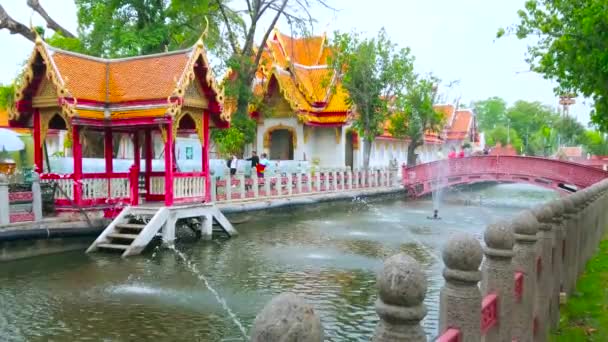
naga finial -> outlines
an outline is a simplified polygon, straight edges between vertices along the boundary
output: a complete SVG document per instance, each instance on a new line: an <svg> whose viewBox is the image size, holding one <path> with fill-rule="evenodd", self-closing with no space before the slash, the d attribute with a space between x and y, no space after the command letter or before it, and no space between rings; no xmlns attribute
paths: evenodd
<svg viewBox="0 0 608 342"><path fill-rule="evenodd" d="M207 16L205 16L205 20L206 24L205 28L198 40L196 45L201 48L204 47L204 42L203 44L204 39L207 35L209 27L209 21Z"/></svg>
<svg viewBox="0 0 608 342"><path fill-rule="evenodd" d="M34 26L33 23L33 18L34 12L33 10L31 15L30 16L30 20L29 25L30 30L35 36L35 44L40 45L43 41L43 40L38 31Z"/></svg>

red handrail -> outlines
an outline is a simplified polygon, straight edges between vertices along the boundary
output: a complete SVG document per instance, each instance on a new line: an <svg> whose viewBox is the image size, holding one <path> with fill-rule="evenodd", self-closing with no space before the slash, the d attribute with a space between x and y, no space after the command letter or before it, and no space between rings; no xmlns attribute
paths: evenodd
<svg viewBox="0 0 608 342"><path fill-rule="evenodd" d="M436 342L460 342L461 340L461 333L459 329L453 328L448 328L442 335L437 338Z"/></svg>
<svg viewBox="0 0 608 342"><path fill-rule="evenodd" d="M498 296L495 294L490 294L485 296L482 302L481 317L481 331L482 335L491 329L498 321Z"/></svg>

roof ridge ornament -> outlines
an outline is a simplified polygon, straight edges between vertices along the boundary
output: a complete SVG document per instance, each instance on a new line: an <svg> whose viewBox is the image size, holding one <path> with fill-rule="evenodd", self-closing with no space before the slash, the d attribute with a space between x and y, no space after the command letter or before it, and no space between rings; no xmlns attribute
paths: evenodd
<svg viewBox="0 0 608 342"><path fill-rule="evenodd" d="M33 10L30 16L30 23L29 21L30 30L35 36L35 44L37 45L41 45L43 42L43 40L38 31L33 25L33 18L34 12Z"/></svg>
<svg viewBox="0 0 608 342"><path fill-rule="evenodd" d="M207 16L204 17L206 24L205 29L199 37L199 38L196 44L197 47L202 48L204 47L204 38L207 36L209 27L209 21Z"/></svg>

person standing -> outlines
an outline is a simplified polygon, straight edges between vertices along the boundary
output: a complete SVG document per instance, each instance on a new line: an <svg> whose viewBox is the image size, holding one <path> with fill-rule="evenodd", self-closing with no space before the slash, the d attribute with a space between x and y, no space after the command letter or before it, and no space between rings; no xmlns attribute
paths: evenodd
<svg viewBox="0 0 608 342"><path fill-rule="evenodd" d="M236 174L237 170L237 166L238 158L237 159L236 155L232 155L232 157L230 161L229 161L230 175L233 176Z"/></svg>
<svg viewBox="0 0 608 342"><path fill-rule="evenodd" d="M252 171L255 170L256 170L257 164L258 166L260 160L258 156L256 151L252 151L252 155L251 157L246 159L247 161L251 161L251 167Z"/></svg>
<svg viewBox="0 0 608 342"><path fill-rule="evenodd" d="M267 154L265 153L264 152L261 156L262 158L258 163L256 166L256 170L257 172L258 178L264 178L264 173L266 168L269 164L269 160L267 158Z"/></svg>
<svg viewBox="0 0 608 342"><path fill-rule="evenodd" d="M456 157L456 151L454 147L451 147L450 152L448 154L448 159L455 159Z"/></svg>
<svg viewBox="0 0 608 342"><path fill-rule="evenodd" d="M465 156L464 146L462 146L458 154L458 158L464 158Z"/></svg>

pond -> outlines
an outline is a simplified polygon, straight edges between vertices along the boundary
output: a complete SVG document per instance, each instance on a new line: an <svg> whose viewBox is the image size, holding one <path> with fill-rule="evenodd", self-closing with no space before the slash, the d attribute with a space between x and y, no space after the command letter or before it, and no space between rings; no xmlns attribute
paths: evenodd
<svg viewBox="0 0 608 342"><path fill-rule="evenodd" d="M174 341L244 341L242 330L248 331L256 315L273 296L286 291L298 293L314 306L322 318L327 341L368 341L378 321L373 305L376 299L375 276L384 259L398 252L404 252L416 258L423 266L429 281L427 300L428 314L422 325L430 336L436 336L438 293L442 283L440 254L442 245L455 233L468 232L480 239L487 224L501 217L510 217L520 210L546 201L557 195L553 192L525 185L512 184L464 188L446 193L440 205L441 220L429 220L433 206L431 199L415 200L354 200L350 203L326 204L318 207L251 215L249 221L236 227L241 234L235 239L206 242L184 237L175 250L155 248L142 255L124 260L117 255L100 253L87 255L80 251L38 257L0 264L0 341L128 341L143 340ZM212 292L206 287L205 280L213 288Z"/></svg>

